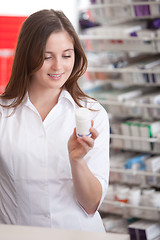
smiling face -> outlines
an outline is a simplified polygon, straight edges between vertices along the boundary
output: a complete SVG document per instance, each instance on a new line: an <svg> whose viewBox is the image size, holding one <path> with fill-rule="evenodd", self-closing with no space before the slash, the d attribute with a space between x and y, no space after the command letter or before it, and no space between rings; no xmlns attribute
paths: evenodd
<svg viewBox="0 0 160 240"><path fill-rule="evenodd" d="M62 87L68 79L72 71L74 66L75 58L74 47L72 39L66 31L62 31L60 32L52 33L49 37L46 43L44 62L42 66L38 71L33 74L31 81L31 87L33 87L37 89L53 89L57 91L57 95L61 90Z"/></svg>

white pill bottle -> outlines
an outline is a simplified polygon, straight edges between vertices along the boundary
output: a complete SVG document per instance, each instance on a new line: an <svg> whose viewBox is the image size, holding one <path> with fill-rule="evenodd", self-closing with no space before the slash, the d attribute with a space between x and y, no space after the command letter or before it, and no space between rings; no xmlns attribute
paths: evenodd
<svg viewBox="0 0 160 240"><path fill-rule="evenodd" d="M91 128L91 117L90 110L86 108L82 107L81 107L77 109L75 114L76 122L76 132L78 137L82 137L83 135L88 136L89 136L90 138L91 134L89 129Z"/></svg>

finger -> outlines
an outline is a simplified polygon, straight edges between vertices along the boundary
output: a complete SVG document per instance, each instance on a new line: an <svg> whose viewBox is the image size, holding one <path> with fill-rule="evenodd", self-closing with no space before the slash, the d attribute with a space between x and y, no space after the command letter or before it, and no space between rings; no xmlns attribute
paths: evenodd
<svg viewBox="0 0 160 240"><path fill-rule="evenodd" d="M75 127L73 133L70 138L72 139L76 139L77 138L76 129Z"/></svg>
<svg viewBox="0 0 160 240"><path fill-rule="evenodd" d="M76 128L74 128L74 136L77 137Z"/></svg>
<svg viewBox="0 0 160 240"><path fill-rule="evenodd" d="M90 130L91 134L91 138L95 140L98 136L99 135L97 130L95 128L91 127Z"/></svg>
<svg viewBox="0 0 160 240"><path fill-rule="evenodd" d="M94 123L93 119L92 121L91 119L91 127L93 127Z"/></svg>
<svg viewBox="0 0 160 240"><path fill-rule="evenodd" d="M94 144L94 139L91 138L86 136L82 136L84 137L78 138L79 143L81 143L81 145L85 147L86 149L86 147L93 148Z"/></svg>

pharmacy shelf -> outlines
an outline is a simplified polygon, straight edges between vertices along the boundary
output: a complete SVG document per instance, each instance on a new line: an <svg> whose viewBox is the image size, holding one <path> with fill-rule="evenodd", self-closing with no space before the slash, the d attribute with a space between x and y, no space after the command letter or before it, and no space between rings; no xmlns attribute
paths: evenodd
<svg viewBox="0 0 160 240"><path fill-rule="evenodd" d="M119 52L126 53L135 53L131 56L143 56L145 52L149 56L156 56L160 51L160 36L159 31L144 31L148 29L142 29L142 32L137 32L137 36L130 36L130 34L123 31L120 32L120 23L127 23L127 21L131 21L137 23L138 20L148 23L146 20L159 18L160 14L160 1L141 1L135 2L127 1L123 3L117 0L117 4L112 1L110 3L92 4L81 8L80 12L87 14L89 20L93 22L100 23L100 28L97 27L90 30L82 31L80 38L84 48L88 55L92 52L95 54L100 53L100 58L102 53L109 51L113 53L113 57L117 53L117 61L121 59ZM128 113L132 115L133 119L146 117L147 120L153 113L153 119L159 117L160 104L142 103L137 103L132 99L122 101L114 100L108 97L105 98L105 94L101 95L100 90L105 91L111 85L114 87L122 85L122 89L125 85L134 86L156 86L160 86L160 68L157 66L148 66L151 68L145 69L141 69L137 67L139 62L138 58L132 59L133 65L116 65L120 68L116 68L111 64L105 65L104 61L102 61L103 65L98 59L98 55L89 62L86 77L88 81L87 88L88 92L100 102L106 109L112 122L112 117L119 122L119 127ZM128 151L134 153L148 153L154 155L160 154L160 136L151 138L131 136L119 134L110 134L110 148L114 153ZM160 208L148 206L134 205L127 203L117 201L108 193L107 198L105 198L100 207L100 212L117 214L125 218L129 218L136 217L142 219L146 219L160 221ZM110 172L111 174L110 183L115 184L119 183L115 176L123 176L127 178L122 179L122 184L134 186L138 184L138 187L152 187L150 178L156 179L154 187L160 188L159 181L160 173L158 172L141 171L129 169L122 169L111 164ZM149 6L149 10L145 16L136 16L135 6ZM135 147L130 147L124 144L127 142L131 142L131 144L136 141L141 143L139 144L148 146L142 149L135 149ZM130 182L125 179L132 179L136 176L135 182ZM85 78L83 89L85 90L87 80ZM95 61L96 66L91 65ZM121 132L117 128L115 132ZM149 111L152 108L154 112ZM113 26L113 30L114 31L109 27ZM134 110L138 109L138 113ZM102 30L104 26L105 31ZM143 114L144 115L138 116L137 115ZM138 217L138 212L140 213Z"/></svg>
<svg viewBox="0 0 160 240"><path fill-rule="evenodd" d="M112 35L113 36L109 35L99 35L83 34L85 35L80 34L79 36L80 40L99 40L97 41L104 40L114 40L112 39L119 40L128 40L139 41L137 40L142 41L156 41L160 40L160 37L153 37L155 36L151 37L147 36L142 37L138 36L135 37L127 35L125 36L118 35L120 36Z"/></svg>
<svg viewBox="0 0 160 240"><path fill-rule="evenodd" d="M121 152L121 150L133 152L133 153L137 152L146 154L147 153L149 154L160 155L160 149L156 150L158 149L154 150L150 150L146 149L147 150L141 149L133 149L133 147L131 148L128 147L127 149L125 146L121 146L117 145L117 147L114 143L114 146L111 142L110 147L110 149L114 150L112 151L117 150L115 151L120 150ZM156 184L157 188L159 185ZM148 185L149 187L151 186L149 185Z"/></svg>
<svg viewBox="0 0 160 240"><path fill-rule="evenodd" d="M134 208L135 210L135 208L145 210L147 210L159 212L160 215L160 208L158 208L147 206L137 205L139 206L135 205L126 203L118 201L106 200L106 198L103 202L103 204L110 204L115 205L122 208L126 207L130 208Z"/></svg>
<svg viewBox="0 0 160 240"><path fill-rule="evenodd" d="M79 35L80 39L82 43L86 49L86 51L90 52L95 51L93 52L111 51L132 52L132 51L144 53L156 53L154 54L160 53L160 39L159 37L155 38L145 37L138 37L122 36L118 36L92 35Z"/></svg>
<svg viewBox="0 0 160 240"><path fill-rule="evenodd" d="M138 175L143 176L149 176L160 177L160 173L154 172L141 171L130 169L132 170L128 169L127 170L125 169L120 169L111 167L110 170L110 172L118 173L122 173L131 175L135 175L133 176L137 175L140 176Z"/></svg>
<svg viewBox="0 0 160 240"><path fill-rule="evenodd" d="M99 99L99 102L102 104L106 105L119 106L133 108L131 107L146 108L153 108L160 109L160 105L158 104L152 104L142 103L138 103L138 105L137 107L137 103L133 101L132 102L132 98L130 101L125 100L127 101L116 101L101 99Z"/></svg>
<svg viewBox="0 0 160 240"><path fill-rule="evenodd" d="M125 86L136 86L134 85L140 86L151 87L149 86L155 87L159 87L160 85L160 70L159 66L154 69L155 68L145 69L140 69L133 67L129 67L115 68L112 66L106 66L101 67L88 67L87 71L88 75L85 76L89 79L90 85L86 83L86 91L90 86L91 90L94 85L98 85L97 83L99 80L99 87L100 85L104 86L108 84L112 85L116 85L120 83L124 85ZM85 89L85 83L84 85L84 91ZM117 75L114 74L116 73Z"/></svg>
<svg viewBox="0 0 160 240"><path fill-rule="evenodd" d="M133 216L136 217L151 220L156 220L160 221L160 208L152 207L148 206L136 205L131 204L118 201L113 200L109 200L105 199L102 204L100 208L100 211L105 212L112 213L116 214L121 215L125 218L128 218Z"/></svg>
<svg viewBox="0 0 160 240"><path fill-rule="evenodd" d="M158 154L159 156L160 152L160 139L158 138L145 138L126 135L114 134L110 134L111 143L110 144L110 148L114 150L116 149L128 151L132 152L136 152L149 153L157 155ZM138 149L131 147L133 146L125 146L124 141L127 141L125 140L132 141L130 142L136 141L144 143L154 144L154 148L150 147L146 149L140 148L136 148ZM112 139L118 141L116 140L120 140L121 142L120 146L119 143L112 142Z"/></svg>
<svg viewBox="0 0 160 240"><path fill-rule="evenodd" d="M110 134L110 138L113 139L118 139L127 140L140 141L154 143L160 143L160 139L158 138L148 138L136 137L124 135L114 134Z"/></svg>
<svg viewBox="0 0 160 240"><path fill-rule="evenodd" d="M80 11L91 9L96 9L108 7L115 7L130 6L145 5L143 6L148 5L160 5L160 1L150 1L150 0L146 2L141 1L131 2L127 2L127 1L123 3L121 2L116 1L118 2L116 3L109 3L93 4L89 4L88 6L82 7L81 6Z"/></svg>
<svg viewBox="0 0 160 240"><path fill-rule="evenodd" d="M128 82L123 80L122 77L119 77L118 80L114 79L108 79L110 78L104 79L103 80L97 79L93 80L90 84L85 84L84 83L85 87L83 87L83 89L86 93L90 94L94 89L95 88L99 88L97 87L102 88L103 86L107 87L106 86L110 84L110 85L119 84L121 82L124 86L128 86L129 87L137 85L138 88L138 86L153 87L160 87L160 82L158 83L142 82L144 83L140 82L135 83L132 81L133 82ZM114 104L111 103L110 105L118 105L115 103L116 104L112 103ZM104 104L106 104L105 101L107 100L104 100ZM146 106L144 106L142 107L146 108ZM100 103L103 103L103 99L102 102ZM128 106L131 107L131 106L132 105ZM100 83L97 82L99 81ZM99 102L101 101L100 99ZM124 107L124 104L123 105Z"/></svg>
<svg viewBox="0 0 160 240"><path fill-rule="evenodd" d="M117 1L117 3L108 3L94 4L90 4L80 7L80 12L90 11L92 18L104 24L104 22L111 24L115 24L120 22L119 21L123 22L123 21L143 19L148 19L159 18L159 12L158 8L160 4L160 1L151 1L143 2L145 1L133 2L126 2L122 3ZM137 16L134 9L135 5L136 7L141 6L148 6L148 12L145 13L144 16L140 15L141 16ZM116 15L115 9L119 9L119 10Z"/></svg>
<svg viewBox="0 0 160 240"><path fill-rule="evenodd" d="M133 217L133 216L139 219L144 219L158 221L159 223L160 219L160 208L152 207L148 206L134 205L126 203L120 202L121 201L104 200L104 201L101 206L100 209L101 212L113 213L114 214L123 216L123 218L128 219Z"/></svg>
<svg viewBox="0 0 160 240"><path fill-rule="evenodd" d="M115 68L114 68L106 66L102 67L89 67L87 68L87 72L94 72L92 73L96 72L94 73L98 72L111 73L154 73L152 74L156 73L160 73L160 69L156 68L157 69L140 69L136 68L136 69L132 67Z"/></svg>
<svg viewBox="0 0 160 240"><path fill-rule="evenodd" d="M124 39L122 40L120 36L118 40L114 39L114 37L108 37L111 39L107 39L109 38L105 36L97 36L99 37L88 35L86 35L82 37L80 35L80 38L84 47L85 51L103 52L104 51L112 51L117 52L115 51L126 52L133 52L154 53L156 54L160 52L160 42L159 40L145 41L141 39L138 39L134 38L129 40L129 37L128 39Z"/></svg>

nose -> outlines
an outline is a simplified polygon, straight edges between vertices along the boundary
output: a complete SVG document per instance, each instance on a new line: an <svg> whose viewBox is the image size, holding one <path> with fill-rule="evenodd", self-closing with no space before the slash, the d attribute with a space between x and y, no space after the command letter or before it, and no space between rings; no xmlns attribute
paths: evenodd
<svg viewBox="0 0 160 240"><path fill-rule="evenodd" d="M57 70L61 69L62 63L61 64L61 59L59 58L54 58L53 62L52 63L52 69Z"/></svg>

